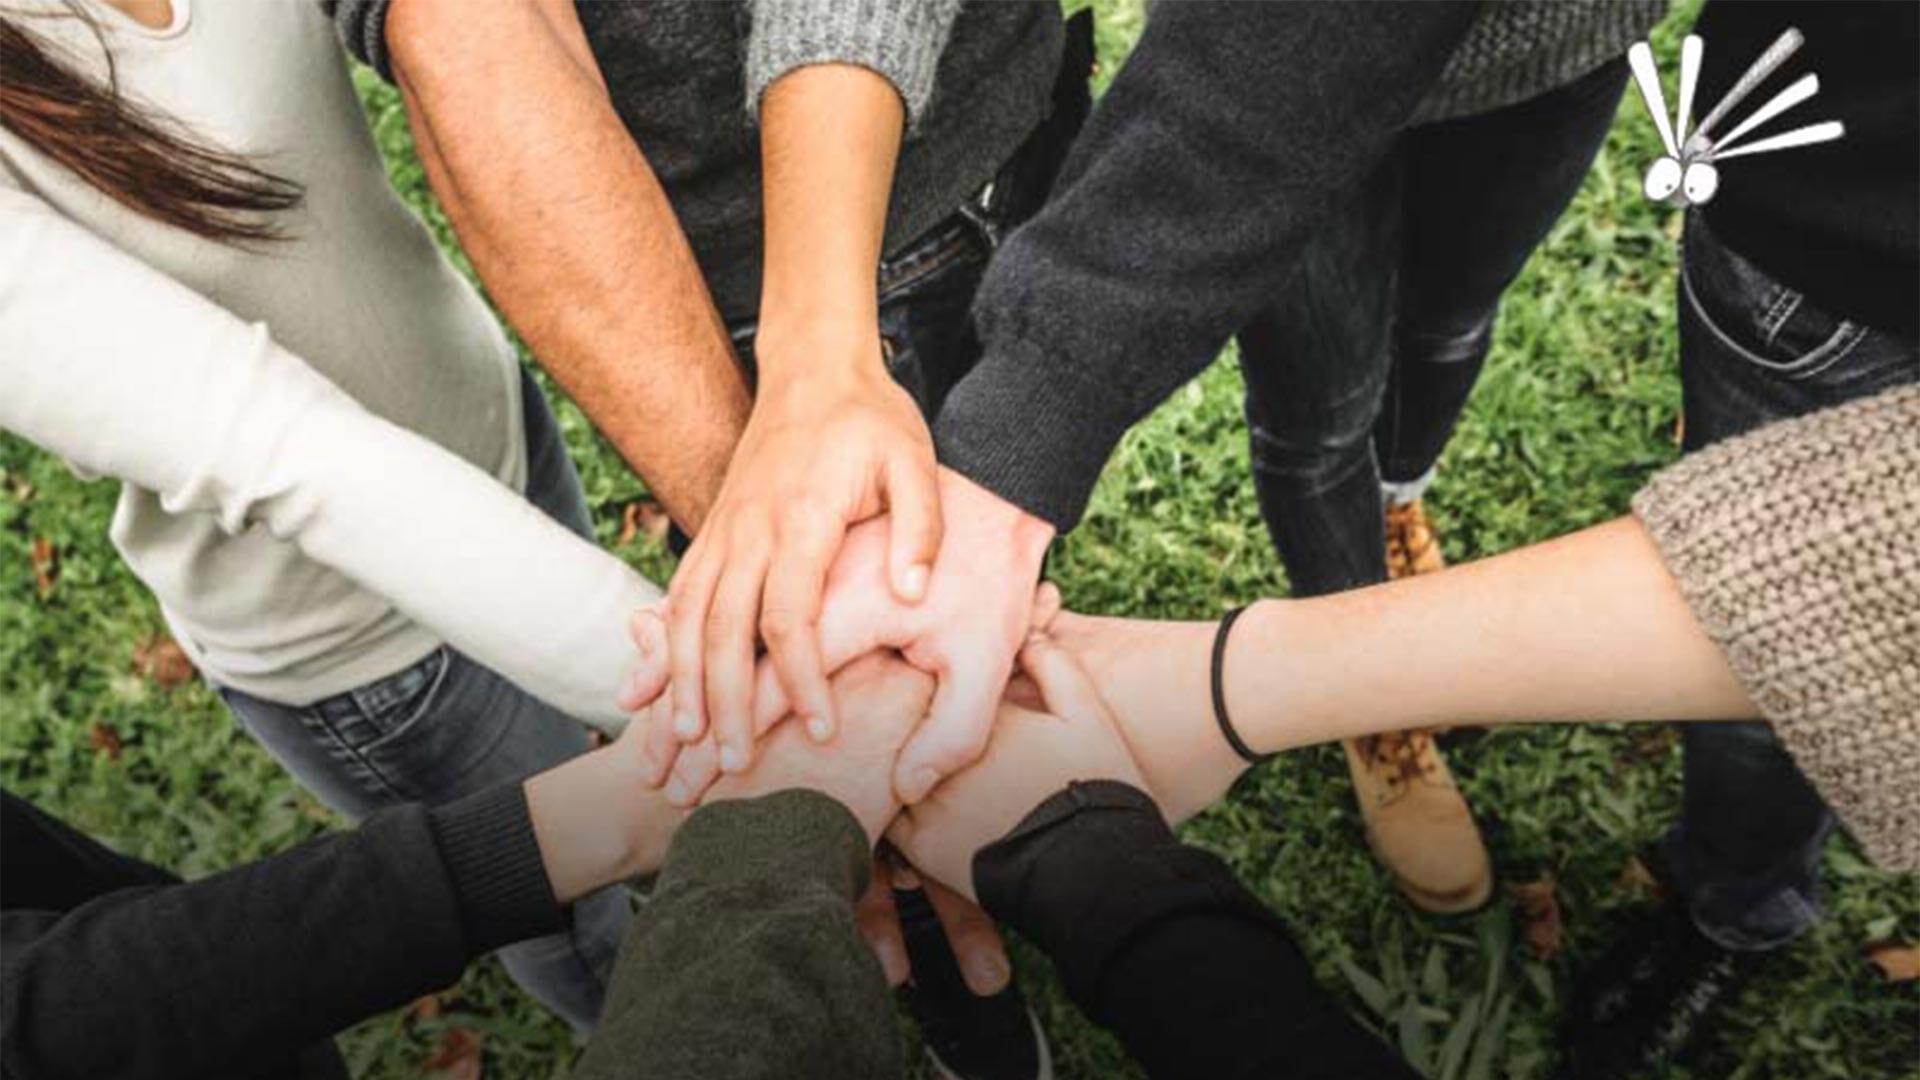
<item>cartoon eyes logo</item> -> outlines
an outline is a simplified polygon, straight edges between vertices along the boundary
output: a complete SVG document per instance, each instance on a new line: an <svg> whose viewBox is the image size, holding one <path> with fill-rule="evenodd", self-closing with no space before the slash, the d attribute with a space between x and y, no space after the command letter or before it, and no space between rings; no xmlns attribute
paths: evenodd
<svg viewBox="0 0 1920 1080"><path fill-rule="evenodd" d="M1838 121L1821 122L1738 146L1741 137L1820 92L1818 76L1810 73L1798 79L1717 140L1710 136L1718 124L1801 47L1805 38L1791 27L1770 45L1691 134L1687 133L1704 49L1702 38L1689 34L1682 43L1678 107L1671 125L1650 44L1638 41L1629 49L1628 58L1634 79L1661 136L1666 153L1648 166L1642 182L1647 198L1681 207L1705 204L1718 192L1720 180L1717 162L1746 155L1778 151L1835 140L1844 136L1844 125Z"/></svg>

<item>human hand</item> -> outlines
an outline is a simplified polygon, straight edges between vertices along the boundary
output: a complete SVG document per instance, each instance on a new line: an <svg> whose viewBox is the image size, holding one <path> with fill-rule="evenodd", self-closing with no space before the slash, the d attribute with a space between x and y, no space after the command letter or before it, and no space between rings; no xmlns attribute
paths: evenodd
<svg viewBox="0 0 1920 1080"><path fill-rule="evenodd" d="M1110 711L1146 781L1145 786L1169 821L1176 824L1216 803L1247 766L1220 735L1213 712L1210 681L1211 650L1218 622L1170 621L1089 616L1058 610L1058 595L1051 585L1043 585L1035 621L1057 647L1071 654ZM1032 704L1034 692L1017 679L1008 696L1017 703Z"/></svg>
<svg viewBox="0 0 1920 1080"><path fill-rule="evenodd" d="M917 604L902 604L886 585L884 522L869 522L851 529L827 580L825 603L819 623L821 654L828 670L877 648L896 647L911 664L939 681L929 717L915 731L894 765L894 786L903 801L910 804L925 796L940 779L968 765L984 751L1016 651L1029 628L1035 585L1053 527L948 469L941 468L939 489L947 527L926 597ZM756 692L755 731L766 731L785 714L786 700L776 673L762 663ZM698 782L698 768L688 768L685 780Z"/></svg>
<svg viewBox="0 0 1920 1080"><path fill-rule="evenodd" d="M712 726L724 771L743 772L752 763L756 640L764 636L771 669L813 738L830 739L838 721L826 677L837 665L824 665L816 632L825 580L850 526L886 512L883 584L896 604L910 605L924 596L941 542L941 513L932 440L913 400L887 373L877 332L864 337L795 351L857 352L853 363L771 364L765 354L782 346L762 340L763 370L798 371L783 378L767 375L714 507L670 585L668 618L675 734L684 742L699 740Z"/></svg>
<svg viewBox="0 0 1920 1080"><path fill-rule="evenodd" d="M925 710L933 691L930 679L893 655L872 652L834 675L831 686L845 720L830 743L816 743L795 724L783 724L770 734L755 765L748 772L723 776L706 793L704 802L751 797L800 787L824 793L847 807L864 828L870 844L875 844L899 809L890 780L895 754Z"/></svg>
<svg viewBox="0 0 1920 1080"><path fill-rule="evenodd" d="M524 788L535 838L556 900L563 904L614 883L657 870L684 812L671 804L645 780L648 768L644 760L645 729L632 722L613 742L526 779Z"/></svg>
<svg viewBox="0 0 1920 1080"><path fill-rule="evenodd" d="M978 904L933 880L921 877L892 857L877 853L871 884L856 906L855 917L858 930L879 959L890 986L898 987L911 976L910 959L896 902L896 893L921 889L940 926L968 989L977 996L989 996L1004 990L1011 979L1011 968L1002 938L994 921Z"/></svg>
<svg viewBox="0 0 1920 1080"><path fill-rule="evenodd" d="M1034 633L1020 653L1021 668L1038 691L1046 711L1040 712L1003 702L986 755L973 766L944 780L927 798L900 813L887 833L888 839L921 871L976 900L972 871L974 853L1006 836L1032 810L1074 781L1108 779L1145 787L1143 778L1098 691L1072 657L1043 634Z"/></svg>

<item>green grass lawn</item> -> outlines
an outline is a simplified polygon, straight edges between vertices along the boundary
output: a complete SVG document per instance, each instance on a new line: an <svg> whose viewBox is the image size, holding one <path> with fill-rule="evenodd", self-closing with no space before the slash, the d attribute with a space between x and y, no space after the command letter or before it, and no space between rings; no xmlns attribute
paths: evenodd
<svg viewBox="0 0 1920 1080"><path fill-rule="evenodd" d="M1627 869L1634 851L1662 834L1678 806L1678 745L1668 728L1502 730L1453 742L1450 759L1485 828L1504 882L1554 881L1565 927L1564 950L1538 959L1508 903L1466 920L1438 921L1410 911L1368 854L1338 751L1297 752L1260 770L1185 833L1221 855L1298 930L1324 981L1432 1076L1544 1078L1552 1074L1554 1020L1576 974L1644 896ZM283 849L340 824L239 733L204 685L162 686L136 671L135 650L164 627L152 601L118 562L106 538L112 485L81 483L57 461L0 435L0 782L122 849L194 877ZM1649 473L1672 458L1679 397L1672 306L1679 215L1640 197L1637 172L1657 151L1650 123L1630 97L1585 189L1507 297L1492 358L1431 495L1451 560L1474 559L1616 516ZM1249 489L1238 373L1231 353L1130 435L1107 470L1086 523L1064 543L1052 567L1071 604L1082 611L1200 617L1286 588ZM1685 1078L1918 1077L1916 985L1887 985L1862 956L1870 942L1920 939L1920 899L1914 881L1878 873L1845 841L1831 845L1826 866L1830 918L1782 954L1730 1011L1727 1024ZM523 997L492 961L476 965L437 1011L396 1012L358 1026L342 1042L359 1078L432 1077L435 1050L455 1027L483 1035L486 1077L561 1076L574 1052L562 1027ZM1055 1044L1062 1076L1087 1080L1139 1075L1115 1046L1068 1005L1043 960L1021 948L1019 966ZM557 401L605 542L615 544L623 507L645 493L568 402ZM420 174L395 97L361 72L361 88L396 185L453 246ZM1102 80L1111 78L1140 29L1138 0L1101 0ZM616 550L658 577L671 559L643 536ZM35 584L36 541L58 554L51 590ZM1662 27L1667 57L1689 8Z"/></svg>

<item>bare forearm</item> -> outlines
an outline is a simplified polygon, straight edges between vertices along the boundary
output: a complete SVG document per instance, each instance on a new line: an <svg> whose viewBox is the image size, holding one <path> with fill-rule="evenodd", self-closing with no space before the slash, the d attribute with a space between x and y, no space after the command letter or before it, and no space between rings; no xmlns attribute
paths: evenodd
<svg viewBox="0 0 1920 1080"><path fill-rule="evenodd" d="M490 293L545 368L580 405L685 528L698 529L718 488L750 407L747 388L689 245L656 177L612 108L569 0L476 4L445 0L395 2L386 27L394 65L427 176Z"/></svg>
<svg viewBox="0 0 1920 1080"><path fill-rule="evenodd" d="M1640 523L1627 517L1562 538L1424 577L1327 597L1257 606L1235 628L1228 660L1229 713L1256 748L1272 750L1405 728L1447 724L1720 719L1757 716L1719 650L1698 625Z"/></svg>
<svg viewBox="0 0 1920 1080"><path fill-rule="evenodd" d="M905 115L898 93L885 79L864 67L824 63L795 70L770 85L761 109L766 235L766 267L761 314L763 379L786 379L799 370L815 373L820 364L879 359L875 282L893 176Z"/></svg>

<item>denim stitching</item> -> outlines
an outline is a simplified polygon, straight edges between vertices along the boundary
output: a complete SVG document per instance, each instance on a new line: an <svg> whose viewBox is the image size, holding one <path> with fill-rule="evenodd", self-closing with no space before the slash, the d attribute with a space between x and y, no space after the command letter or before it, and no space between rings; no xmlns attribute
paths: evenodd
<svg viewBox="0 0 1920 1080"><path fill-rule="evenodd" d="M301 725L322 742L330 757L345 767L345 771L370 795L388 800L400 799L401 793L349 743L320 709L301 709L295 714Z"/></svg>
<svg viewBox="0 0 1920 1080"><path fill-rule="evenodd" d="M1778 362L1758 355L1727 334L1707 311L1694 286L1691 273L1683 272L1681 278L1682 290L1690 307L1702 325L1725 347L1753 365L1772 373L1795 378L1804 378L1824 370L1834 362L1825 355L1827 350L1839 348L1841 340L1851 333L1857 335L1847 342L1840 355L1845 355L1864 333L1864 328L1845 322L1825 343L1790 361ZM1806 370L1812 364L1822 364L1816 372Z"/></svg>
<svg viewBox="0 0 1920 1080"><path fill-rule="evenodd" d="M1804 298L1801 294L1790 290L1783 293L1783 300L1787 301L1783 310L1779 310L1777 317L1769 315L1770 325L1762 325L1765 330L1765 342L1770 346L1776 343L1777 338L1786 323L1799 308Z"/></svg>

